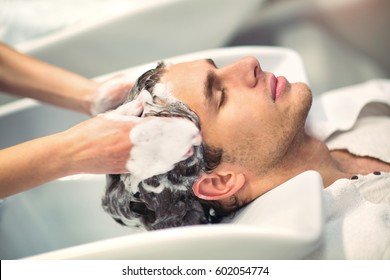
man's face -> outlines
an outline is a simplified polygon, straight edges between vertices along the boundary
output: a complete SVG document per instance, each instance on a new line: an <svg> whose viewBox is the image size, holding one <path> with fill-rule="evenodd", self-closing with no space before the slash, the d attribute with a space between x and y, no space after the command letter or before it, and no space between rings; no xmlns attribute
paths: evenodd
<svg viewBox="0 0 390 280"><path fill-rule="evenodd" d="M301 83L291 84L283 77L276 78L271 72L263 72L258 61L252 57L246 57L234 63L225 67L218 69L211 60L201 60L173 65L169 66L161 79L162 83L168 86L174 96L190 107L200 118L203 141L212 146L224 149L223 161L236 163L258 174L263 173L277 164L289 150L297 133L303 131L304 122L311 103L311 93L308 87Z"/></svg>

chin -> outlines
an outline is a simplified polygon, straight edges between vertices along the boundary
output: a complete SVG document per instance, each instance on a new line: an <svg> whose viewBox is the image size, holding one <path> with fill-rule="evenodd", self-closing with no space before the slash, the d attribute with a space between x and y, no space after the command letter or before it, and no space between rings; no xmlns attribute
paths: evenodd
<svg viewBox="0 0 390 280"><path fill-rule="evenodd" d="M306 83L300 82L298 83L292 83L291 86L290 91L293 92L294 92L302 105L307 111L306 115L307 114L311 106L312 102L312 92L310 88Z"/></svg>
<svg viewBox="0 0 390 280"><path fill-rule="evenodd" d="M310 88L306 83L300 82L296 82L298 83L291 83L290 85L292 89L292 90L297 91L308 94L308 95L312 95L312 93Z"/></svg>
<svg viewBox="0 0 390 280"><path fill-rule="evenodd" d="M292 83L290 90L292 94L293 92L294 98L294 108L295 108L294 112L292 116L296 116L295 117L291 117L294 119L296 130L299 131L303 128L310 109L311 107L313 98L312 97L312 93L310 88L307 84L303 83Z"/></svg>

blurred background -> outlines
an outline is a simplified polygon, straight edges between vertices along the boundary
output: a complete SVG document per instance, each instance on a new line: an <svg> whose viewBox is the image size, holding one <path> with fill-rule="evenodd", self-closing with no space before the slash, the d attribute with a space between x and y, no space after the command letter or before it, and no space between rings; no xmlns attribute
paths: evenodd
<svg viewBox="0 0 390 280"><path fill-rule="evenodd" d="M374 78L390 78L390 1L386 0L269 0L247 22L245 27L230 41L229 45L251 44L262 45L273 45L289 47L295 50L302 56L313 92L317 94L336 88L361 82Z"/></svg>
<svg viewBox="0 0 390 280"><path fill-rule="evenodd" d="M111 47L104 47L103 43L109 41L102 32L100 38L94 38L94 44L109 49L133 41L133 47L128 47L124 61L125 68L153 60L208 48L230 46L253 45L280 46L291 48L298 52L303 59L314 95L333 89L365 81L374 78L390 78L390 31L390 1L386 0L227 0L181 0L193 4L184 8L175 8L170 11L161 6L140 23L128 23L125 37L117 30L117 35L109 31L110 36L124 37L120 42L112 42ZM89 29L101 18L108 18L108 22L125 11L137 6L138 0L0 0L0 40L41 59L90 77L106 73L111 70L120 70L121 65L113 66L115 69L92 65L93 71L70 67L59 60L45 57L42 53L52 51L47 49L36 51L44 42L35 39L47 38L56 39L54 34L77 28L87 21L84 31ZM93 47L76 48L73 42L62 55L68 61L67 53L84 52L84 57L93 52ZM16 98L0 94L0 105L9 102ZM102 60L112 55L108 53L97 53L102 65L109 65ZM250 10L240 11L238 7L245 5L246 1ZM151 5L165 1L143 0ZM134 32L146 33L141 38L135 37ZM84 64L83 58L78 58L78 64ZM241 13L241 17L235 17L235 12ZM107 72L100 73L94 69L100 69ZM192 18L198 18L199 22L191 21ZM100 25L99 30L103 30L104 26ZM50 43L52 40L42 40ZM160 20L159 15L164 15Z"/></svg>

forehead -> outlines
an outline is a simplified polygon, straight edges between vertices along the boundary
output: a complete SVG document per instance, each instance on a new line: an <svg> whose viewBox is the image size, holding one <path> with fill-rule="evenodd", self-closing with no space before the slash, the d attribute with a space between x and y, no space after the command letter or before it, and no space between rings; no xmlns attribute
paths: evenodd
<svg viewBox="0 0 390 280"><path fill-rule="evenodd" d="M203 106L203 102L204 98L203 93L208 72L214 67L212 60L205 59L169 65L164 72L160 80L164 84L170 89L172 95L184 103L197 113Z"/></svg>
<svg viewBox="0 0 390 280"><path fill-rule="evenodd" d="M201 74L206 74L210 67L215 67L213 60L209 59L200 59L202 60L197 60L186 62L179 63L175 64L170 64L165 70L163 75L163 79L173 82L178 83L182 80L186 81L194 77L194 75Z"/></svg>

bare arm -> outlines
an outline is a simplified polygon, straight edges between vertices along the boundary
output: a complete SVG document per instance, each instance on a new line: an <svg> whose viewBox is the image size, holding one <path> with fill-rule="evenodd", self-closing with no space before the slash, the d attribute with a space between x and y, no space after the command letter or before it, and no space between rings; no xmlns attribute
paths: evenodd
<svg viewBox="0 0 390 280"><path fill-rule="evenodd" d="M133 83L125 81L124 77L115 77L114 81L111 80L108 85L104 83L101 84L74 73L43 62L18 52L4 44L0 43L0 91L8 92L20 96L33 98L43 102L80 112L92 115L114 108L121 104Z"/></svg>
<svg viewBox="0 0 390 280"><path fill-rule="evenodd" d="M120 173L127 172L125 167L126 163L129 158L132 145L129 136L129 132L135 124L127 122L114 122L101 117L95 117L80 124L64 132L32 140L0 151L0 197L4 197L21 192L62 177L75 174L86 173L102 174L107 173Z"/></svg>
<svg viewBox="0 0 390 280"><path fill-rule="evenodd" d="M161 130L149 129L147 136L156 141L141 142L135 145L139 154L151 154L146 152L152 148L154 152L164 151L170 155L176 153L175 162L187 157L186 152L193 145L194 129L185 129L180 136L188 135L180 152L175 145L170 144L172 139L170 131L180 132L182 120L166 119L162 121L157 118L150 120L137 118L142 111L142 103L140 99L121 106L115 110L90 119L64 132L26 142L0 151L0 197L4 197L24 191L64 176L83 173L105 174L110 173L126 173L135 163L129 161L133 145L130 135L134 125L143 127L137 131L147 130L150 126ZM118 75L100 84L73 73L44 63L19 53L5 45L0 43L0 90L33 98L59 106L94 115L116 107L121 104L132 84L126 80L125 76ZM154 143L167 143L167 147L156 148ZM172 164L163 157L163 164ZM107 118L105 114L111 114L113 119ZM194 125L187 122L186 127Z"/></svg>
<svg viewBox="0 0 390 280"><path fill-rule="evenodd" d="M199 132L193 123L184 119L150 117L146 118L135 117L142 111L142 104L137 100L121 106L117 109L90 119L75 126L66 131L26 142L0 151L0 198L12 195L35 187L50 181L66 176L83 173L102 174L115 174L124 173L142 168L147 168L157 171L149 176L159 174L162 166L168 170L172 168L174 163L191 156L188 151L194 145L200 145ZM152 151L152 159L147 160ZM133 131L139 136L134 138ZM135 149L136 155L131 154Z"/></svg>

